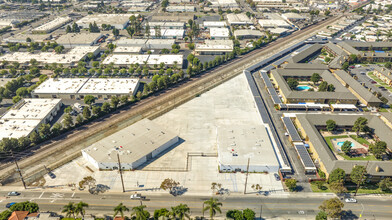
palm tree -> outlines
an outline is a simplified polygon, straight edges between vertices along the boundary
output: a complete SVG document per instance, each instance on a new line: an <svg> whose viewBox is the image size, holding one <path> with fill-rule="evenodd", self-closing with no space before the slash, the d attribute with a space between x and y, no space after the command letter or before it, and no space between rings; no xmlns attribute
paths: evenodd
<svg viewBox="0 0 392 220"><path fill-rule="evenodd" d="M218 201L220 200L214 198L210 198L210 200L205 201L204 204L203 212L209 210L210 214L210 216L211 220L213 220L213 218L216 214L217 210L220 213L222 213L220 206L222 206L222 203Z"/></svg>
<svg viewBox="0 0 392 220"><path fill-rule="evenodd" d="M143 209L147 207L144 205L139 205L141 206L137 206L132 208L132 212L131 215L132 219L139 220L147 220L151 214L147 211Z"/></svg>
<svg viewBox="0 0 392 220"><path fill-rule="evenodd" d="M184 220L185 218L190 219L189 212L190 214L190 209L186 204L182 204L181 202L181 204L175 207L172 207L172 214L174 218L179 218L180 220Z"/></svg>
<svg viewBox="0 0 392 220"><path fill-rule="evenodd" d="M66 213L66 217L70 218L72 215L75 220L75 212L76 208L73 202L69 202L68 204L63 207L62 213Z"/></svg>
<svg viewBox="0 0 392 220"><path fill-rule="evenodd" d="M75 212L78 216L80 214L84 219L85 211L85 207L89 207L89 205L88 204L81 201L82 202L77 203L75 207Z"/></svg>
<svg viewBox="0 0 392 220"><path fill-rule="evenodd" d="M124 212L127 211L128 213L129 209L125 206L122 204L124 203L121 203L115 207L114 210L114 216L113 214L114 218L119 212L121 216L123 219L124 215Z"/></svg>

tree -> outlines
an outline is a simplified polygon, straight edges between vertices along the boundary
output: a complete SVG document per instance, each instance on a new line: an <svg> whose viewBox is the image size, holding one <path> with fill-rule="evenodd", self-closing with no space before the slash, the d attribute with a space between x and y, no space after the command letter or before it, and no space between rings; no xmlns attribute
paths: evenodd
<svg viewBox="0 0 392 220"><path fill-rule="evenodd" d="M54 124L51 130L52 134L57 135L55 136L59 135L62 129L62 125L61 124L57 122L57 123Z"/></svg>
<svg viewBox="0 0 392 220"><path fill-rule="evenodd" d="M250 187L257 192L260 192L262 188L263 187L258 184L254 184Z"/></svg>
<svg viewBox="0 0 392 220"><path fill-rule="evenodd" d="M289 78L287 81L287 83L291 90L295 90L299 84L297 80L293 78Z"/></svg>
<svg viewBox="0 0 392 220"><path fill-rule="evenodd" d="M336 182L344 181L345 175L346 175L344 170L340 168L336 168L338 169L334 169L329 176L328 181L329 183Z"/></svg>
<svg viewBox="0 0 392 220"><path fill-rule="evenodd" d="M73 126L73 120L71 116L69 115L71 114L66 113L64 116L63 121L63 125L65 128L69 128L69 127Z"/></svg>
<svg viewBox="0 0 392 220"><path fill-rule="evenodd" d="M324 181L316 181L314 182L318 189L322 189L324 185Z"/></svg>
<svg viewBox="0 0 392 220"><path fill-rule="evenodd" d="M352 146L352 142L346 140L341 147L341 149L344 153L348 155L349 154L350 154Z"/></svg>
<svg viewBox="0 0 392 220"><path fill-rule="evenodd" d="M116 38L119 34L119 30L115 28L113 28L112 32L115 37L116 35Z"/></svg>
<svg viewBox="0 0 392 220"><path fill-rule="evenodd" d="M43 139L44 139L50 136L51 135L50 132L50 125L46 123L42 123L44 124L41 124L38 130L39 132L39 136Z"/></svg>
<svg viewBox="0 0 392 220"><path fill-rule="evenodd" d="M209 210L209 212L211 220L213 220L214 215L215 216L217 212L222 213L221 209L222 203L218 201L220 200L213 198L208 199L210 200L204 201L204 206L203 213L208 210Z"/></svg>
<svg viewBox="0 0 392 220"><path fill-rule="evenodd" d="M311 81L315 84L320 81L321 77L318 73L313 73L310 79L311 79Z"/></svg>
<svg viewBox="0 0 392 220"><path fill-rule="evenodd" d="M228 210L226 214L226 217L230 219L239 220L243 220L243 215L242 211L234 209L235 210Z"/></svg>
<svg viewBox="0 0 392 220"><path fill-rule="evenodd" d="M356 184L360 184L360 185L364 183L366 179L366 170L364 166L362 166L356 165L358 166L354 166L350 174L350 178L352 182Z"/></svg>
<svg viewBox="0 0 392 220"><path fill-rule="evenodd" d="M83 123L84 119L85 118L81 115L83 114L78 114L76 118L76 122L79 126L80 125Z"/></svg>
<svg viewBox="0 0 392 220"><path fill-rule="evenodd" d="M75 209L75 214L78 215L80 214L84 219L85 212L85 208L90 206L88 204L81 201L80 202L76 204Z"/></svg>
<svg viewBox="0 0 392 220"><path fill-rule="evenodd" d="M328 83L325 81L324 81L319 85L318 90L318 91L323 92L327 91L328 87Z"/></svg>
<svg viewBox="0 0 392 220"><path fill-rule="evenodd" d="M29 138L31 142L31 143L36 144L40 142L40 140L41 140L39 135L34 131L29 135Z"/></svg>
<svg viewBox="0 0 392 220"><path fill-rule="evenodd" d="M146 207L145 205L139 205L141 206L137 206L132 208L132 212L131 215L132 219L139 220L146 220L150 217L150 213L148 211L144 210Z"/></svg>
<svg viewBox="0 0 392 220"><path fill-rule="evenodd" d="M328 218L327 213L323 211L321 211L317 214L315 219L318 220L327 220Z"/></svg>
<svg viewBox="0 0 392 220"><path fill-rule="evenodd" d="M118 97L116 96L112 96L111 99L111 105L113 109L116 109L120 101Z"/></svg>
<svg viewBox="0 0 392 220"><path fill-rule="evenodd" d="M192 54L189 54L187 57L188 64L192 64L193 63L193 59L196 57Z"/></svg>
<svg viewBox="0 0 392 220"><path fill-rule="evenodd" d="M330 190L335 193L338 194L344 193L347 192L347 188L344 186L343 181L337 181L335 182L331 182L329 185Z"/></svg>
<svg viewBox="0 0 392 220"><path fill-rule="evenodd" d="M371 153L377 158L381 158L382 155L386 152L387 146L386 142L382 141L378 141L378 142L375 143L377 144L371 144L369 148Z"/></svg>
<svg viewBox="0 0 392 220"><path fill-rule="evenodd" d="M19 96L14 96L12 99L13 103L17 103L21 100L23 99Z"/></svg>
<svg viewBox="0 0 392 220"><path fill-rule="evenodd" d="M116 217L118 213L119 214L121 214L119 215L123 218L124 216L124 212L128 212L130 210L124 205L122 204L124 203L118 203L120 204L115 207L114 208L114 213L113 217Z"/></svg>
<svg viewBox="0 0 392 220"><path fill-rule="evenodd" d="M177 187L179 184L180 183L173 180L174 179L167 178L164 180L163 181L160 186L161 189L165 190L169 189L169 192L172 193L173 188Z"/></svg>
<svg viewBox="0 0 392 220"><path fill-rule="evenodd" d="M76 208L73 202L69 202L68 204L63 207L62 213L66 213L66 217L70 218L72 215L75 220L75 212Z"/></svg>
<svg viewBox="0 0 392 220"><path fill-rule="evenodd" d="M154 216L153 216L155 220L158 220L160 216L161 217L168 217L169 213L169 212L170 211L165 208L160 208L162 209L158 209L154 211Z"/></svg>
<svg viewBox="0 0 392 220"><path fill-rule="evenodd" d="M95 103L95 97L91 95L86 95L84 98L84 103L90 106Z"/></svg>
<svg viewBox="0 0 392 220"><path fill-rule="evenodd" d="M64 48L64 46L60 45L56 47L54 48L56 49L54 49L57 54L59 54L63 52Z"/></svg>
<svg viewBox="0 0 392 220"><path fill-rule="evenodd" d="M325 17L326 16L329 16L331 12L328 10L324 12Z"/></svg>
<svg viewBox="0 0 392 220"><path fill-rule="evenodd" d="M111 108L110 109L110 104L107 102L103 103L103 105L101 107L101 111L105 113L109 113L109 112Z"/></svg>
<svg viewBox="0 0 392 220"><path fill-rule="evenodd" d="M83 116L85 119L89 119L91 116L91 112L89 107L85 107L83 110Z"/></svg>
<svg viewBox="0 0 392 220"><path fill-rule="evenodd" d="M332 130L333 132L336 128L336 126L337 126L335 121L330 119L331 120L327 120L326 122L326 126L327 130L331 132Z"/></svg>
<svg viewBox="0 0 392 220"><path fill-rule="evenodd" d="M385 178L381 180L378 184L379 188L383 191L389 191L392 186L392 183L390 178Z"/></svg>
<svg viewBox="0 0 392 220"><path fill-rule="evenodd" d="M190 209L186 204L182 204L182 203L177 206L173 207L172 208L172 216L177 218L181 220L184 220L185 218L190 219L189 212L190 214Z"/></svg>
<svg viewBox="0 0 392 220"><path fill-rule="evenodd" d="M328 217L335 218L339 218L341 214L342 210L342 209L344 206L344 204L337 198L333 198L328 200L323 201L322 205L318 208L323 211L327 214Z"/></svg>
<svg viewBox="0 0 392 220"><path fill-rule="evenodd" d="M297 181L294 179L289 179L285 180L285 182L286 188L287 186L290 191L294 191L296 189L297 185L296 186Z"/></svg>
<svg viewBox="0 0 392 220"><path fill-rule="evenodd" d="M368 132L370 130L367 124L368 124L368 120L367 119L363 117L359 117L354 123L354 127L353 125L352 130L356 132L358 137L359 133L360 132Z"/></svg>
<svg viewBox="0 0 392 220"><path fill-rule="evenodd" d="M21 87L16 90L16 95L22 97L26 97L29 93L26 87Z"/></svg>
<svg viewBox="0 0 392 220"><path fill-rule="evenodd" d="M330 92L334 92L335 90L335 86L333 84L329 84L327 88L327 91Z"/></svg>
<svg viewBox="0 0 392 220"><path fill-rule="evenodd" d="M30 201L26 201L24 202L16 203L10 207L10 211L28 211L30 213L38 212L39 211L39 207L37 203L29 202Z"/></svg>
<svg viewBox="0 0 392 220"><path fill-rule="evenodd" d="M251 220L255 219L255 215L256 215L254 211L248 208L244 210L243 211L243 218L246 220Z"/></svg>

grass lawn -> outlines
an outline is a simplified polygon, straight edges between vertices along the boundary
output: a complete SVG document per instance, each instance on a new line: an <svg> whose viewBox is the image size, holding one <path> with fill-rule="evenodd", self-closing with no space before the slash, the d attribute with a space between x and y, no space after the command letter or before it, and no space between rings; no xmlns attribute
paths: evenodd
<svg viewBox="0 0 392 220"><path fill-rule="evenodd" d="M360 143L360 144L364 144L368 146L371 144L365 139L361 137L354 135L350 135L350 139L351 138Z"/></svg>
<svg viewBox="0 0 392 220"><path fill-rule="evenodd" d="M348 138L348 136L346 135L341 135L339 136L328 136L323 138L326 140L326 141L329 147L333 152L335 151L331 140L332 139Z"/></svg>
<svg viewBox="0 0 392 220"><path fill-rule="evenodd" d="M377 184L366 184L368 185L361 186L358 191L358 193L365 194L392 194L392 191L388 191L386 192L379 189ZM319 189L315 183L313 182L309 185L311 185L311 188L312 192L321 193L329 193L333 192L329 189L329 187L328 183L324 183L322 189ZM356 189L356 186L350 185L351 186L346 186L348 191L348 193L355 193Z"/></svg>
<svg viewBox="0 0 392 220"><path fill-rule="evenodd" d="M392 88L387 84L381 80L371 72L369 72L368 75L370 77L375 81L382 86L383 86L390 91L392 91ZM375 85L378 87L381 87L377 85Z"/></svg>
<svg viewBox="0 0 392 220"><path fill-rule="evenodd" d="M318 188L316 184L315 185L313 181L310 185L311 185L311 190L314 192L324 193L328 193L333 192L328 188L328 184L326 183L325 182L322 189L320 189Z"/></svg>
<svg viewBox="0 0 392 220"><path fill-rule="evenodd" d="M370 155L363 157L350 157L347 155L343 153L341 153L337 154L341 156L346 160L350 160L365 161L376 161L379 160L375 158L374 155Z"/></svg>
<svg viewBox="0 0 392 220"><path fill-rule="evenodd" d="M379 112L389 112L387 109L383 108L379 108L379 110L378 108Z"/></svg>

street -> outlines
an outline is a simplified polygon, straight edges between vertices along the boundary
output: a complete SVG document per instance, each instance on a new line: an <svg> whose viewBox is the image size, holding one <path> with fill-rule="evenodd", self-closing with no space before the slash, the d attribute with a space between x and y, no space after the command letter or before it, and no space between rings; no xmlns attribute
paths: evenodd
<svg viewBox="0 0 392 220"><path fill-rule="evenodd" d="M217 215L222 218L229 209L244 209L249 208L256 212L256 217L260 216L260 210L262 218L269 218L278 216L283 217L305 218L313 219L318 212L319 205L325 200L334 197L330 194L326 195L313 193L303 194L294 194L271 195L267 196L251 194L245 195L240 194L225 196L217 196L218 200L223 203L222 210L222 214ZM5 210L5 205L10 202L16 202L29 201L37 203L40 207L40 211L52 211L61 214L62 207L69 202L73 202L77 203L81 201L88 203L89 207L86 210L86 214L91 214L100 216L105 215L112 215L114 207L121 202L129 208L140 205L140 200L132 200L128 197L135 192L117 193L105 193L97 195L93 195L83 191L69 192L50 190L45 191L38 190L32 191L23 191L21 195L16 197L5 198L8 192L4 191L0 191L0 211ZM345 203L344 209L348 215L354 218L358 217L363 212L362 219L389 219L392 215L392 197L357 197L358 203ZM168 209L181 203L186 204L190 207L192 216L203 216L202 209L203 201L208 200L209 196L189 195L175 197L166 192L164 193L156 193L144 194L147 198L142 203L147 206L147 210L152 214L154 210L164 208ZM209 214L205 212L205 217Z"/></svg>

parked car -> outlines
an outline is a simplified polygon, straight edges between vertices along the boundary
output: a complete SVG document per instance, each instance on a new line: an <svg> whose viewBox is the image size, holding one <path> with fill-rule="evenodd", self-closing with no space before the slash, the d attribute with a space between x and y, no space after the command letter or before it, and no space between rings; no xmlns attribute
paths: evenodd
<svg viewBox="0 0 392 220"><path fill-rule="evenodd" d="M134 200L136 199L137 200L141 200L146 198L147 197L140 195L142 194L134 194L129 197Z"/></svg>
<svg viewBox="0 0 392 220"><path fill-rule="evenodd" d="M372 84L376 84L378 82L374 81L371 81Z"/></svg>
<svg viewBox="0 0 392 220"><path fill-rule="evenodd" d="M18 196L21 194L19 192L13 191L11 192L10 193L9 191L8 196Z"/></svg>
<svg viewBox="0 0 392 220"><path fill-rule="evenodd" d="M276 181L280 181L280 176L278 174L274 173L274 178L275 176Z"/></svg>
<svg viewBox="0 0 392 220"><path fill-rule="evenodd" d="M353 198L347 198L346 197L345 202L350 203L357 203L357 200Z"/></svg>
<svg viewBox="0 0 392 220"><path fill-rule="evenodd" d="M13 202L11 203L7 203L5 207L8 208L9 208L13 205L17 203Z"/></svg>

